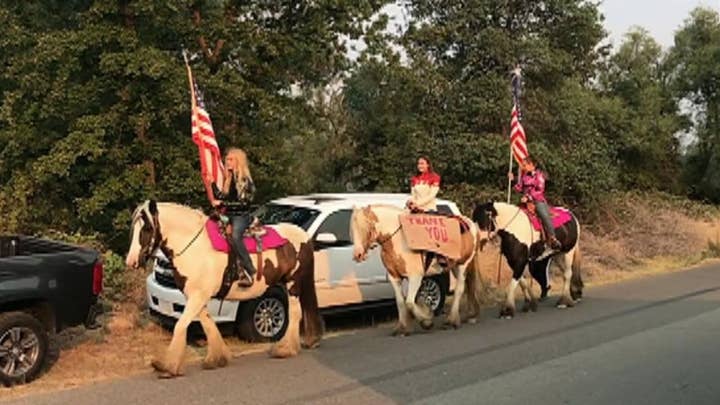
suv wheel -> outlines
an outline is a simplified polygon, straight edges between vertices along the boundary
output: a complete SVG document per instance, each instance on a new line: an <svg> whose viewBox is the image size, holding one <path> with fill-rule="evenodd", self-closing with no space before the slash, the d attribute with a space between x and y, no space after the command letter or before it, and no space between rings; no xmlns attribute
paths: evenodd
<svg viewBox="0 0 720 405"><path fill-rule="evenodd" d="M424 278L416 298L416 302L422 302L429 307L435 316L441 315L445 304L447 291L446 282L445 283L446 275L437 275L439 276L428 277Z"/></svg>
<svg viewBox="0 0 720 405"><path fill-rule="evenodd" d="M288 325L288 306L287 295L284 288L276 286L268 289L261 297L241 304L238 313L236 322L238 334L241 338L250 342L266 342L277 341L284 335Z"/></svg>

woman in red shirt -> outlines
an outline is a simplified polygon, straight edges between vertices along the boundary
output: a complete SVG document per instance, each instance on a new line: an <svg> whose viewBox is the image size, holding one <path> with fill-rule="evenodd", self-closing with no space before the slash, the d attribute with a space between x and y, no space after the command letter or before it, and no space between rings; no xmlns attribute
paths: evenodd
<svg viewBox="0 0 720 405"><path fill-rule="evenodd" d="M441 177L433 170L430 160L425 156L420 156L417 162L417 174L411 180L411 198L407 201L407 206L411 211L420 212L437 212L436 197L440 188Z"/></svg>

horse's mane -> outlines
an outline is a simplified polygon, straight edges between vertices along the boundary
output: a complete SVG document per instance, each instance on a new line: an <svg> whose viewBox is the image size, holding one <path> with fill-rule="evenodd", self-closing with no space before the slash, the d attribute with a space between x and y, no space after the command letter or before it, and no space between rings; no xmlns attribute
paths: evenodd
<svg viewBox="0 0 720 405"><path fill-rule="evenodd" d="M171 202L157 202L158 209L167 208L177 210L182 210L188 213L192 213L196 215L199 220L207 216L205 214L201 209L195 208L177 203ZM149 206L150 200L147 200L137 206L132 215L131 220L133 224L138 220L142 212L145 211L149 215Z"/></svg>
<svg viewBox="0 0 720 405"><path fill-rule="evenodd" d="M171 202L158 202L158 208L165 207L173 209L180 209L192 212L201 217L205 217L206 215L201 209L192 207L185 205L177 203Z"/></svg>

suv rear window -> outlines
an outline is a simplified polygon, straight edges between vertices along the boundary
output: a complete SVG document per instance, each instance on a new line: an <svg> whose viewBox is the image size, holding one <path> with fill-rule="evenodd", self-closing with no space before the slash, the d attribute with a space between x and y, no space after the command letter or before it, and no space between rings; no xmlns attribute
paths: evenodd
<svg viewBox="0 0 720 405"><path fill-rule="evenodd" d="M336 236L339 244L351 244L352 242L349 231L350 221L352 214L352 210L339 210L329 215L317 230L317 234L326 233L330 233Z"/></svg>
<svg viewBox="0 0 720 405"><path fill-rule="evenodd" d="M440 213L448 215L453 215L453 213L449 206L447 205L437 205L437 211Z"/></svg>
<svg viewBox="0 0 720 405"><path fill-rule="evenodd" d="M307 231L319 214L318 210L289 205L271 204L266 204L258 209L255 214L263 224L271 225L282 222L291 223L300 227Z"/></svg>

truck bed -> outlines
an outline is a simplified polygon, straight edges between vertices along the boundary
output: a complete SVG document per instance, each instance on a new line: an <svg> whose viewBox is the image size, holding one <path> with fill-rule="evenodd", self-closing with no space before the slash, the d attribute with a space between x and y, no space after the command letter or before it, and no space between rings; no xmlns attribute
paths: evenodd
<svg viewBox="0 0 720 405"><path fill-rule="evenodd" d="M22 235L0 236L0 312L25 305L47 304L54 312L55 327L59 330L65 327L78 325L87 321L89 309L97 302L96 280L102 279L102 264L100 254L93 249Z"/></svg>
<svg viewBox="0 0 720 405"><path fill-rule="evenodd" d="M82 248L58 242L27 236L20 235L16 236L0 236L0 258L20 256L28 256L36 254L49 254L65 252L71 252Z"/></svg>

